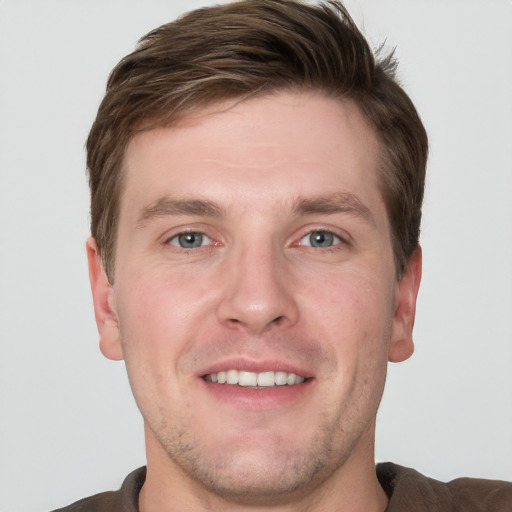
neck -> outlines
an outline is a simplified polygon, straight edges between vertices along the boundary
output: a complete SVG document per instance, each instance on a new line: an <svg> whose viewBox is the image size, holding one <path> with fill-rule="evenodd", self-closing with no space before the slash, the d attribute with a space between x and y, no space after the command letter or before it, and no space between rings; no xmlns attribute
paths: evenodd
<svg viewBox="0 0 512 512"><path fill-rule="evenodd" d="M388 499L376 476L374 458L374 439L375 431L373 423L361 438L345 463L305 493L296 493L265 504L255 504L253 500L233 499L213 494L182 471L167 455L146 425L147 469L147 477L139 497L139 512L176 512L184 510L192 512L326 512L385 512Z"/></svg>

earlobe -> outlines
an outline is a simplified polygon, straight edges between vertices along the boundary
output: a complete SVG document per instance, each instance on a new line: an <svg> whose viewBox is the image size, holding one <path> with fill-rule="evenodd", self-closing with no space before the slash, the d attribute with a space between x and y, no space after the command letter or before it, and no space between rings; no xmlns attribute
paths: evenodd
<svg viewBox="0 0 512 512"><path fill-rule="evenodd" d="M422 267L422 255L421 248L418 246L411 256L405 269L403 277L397 284L395 299L395 306L390 345L388 353L388 358L390 362L400 362L410 358L414 351L414 345L412 335L415 317L417 296L421 279Z"/></svg>
<svg viewBox="0 0 512 512"><path fill-rule="evenodd" d="M97 244L94 238L90 237L87 241L86 245L89 270L89 276L93 299L96 322L100 338L100 349L107 358L114 360L122 360L123 356L118 321L116 310L114 290L105 273L99 252Z"/></svg>

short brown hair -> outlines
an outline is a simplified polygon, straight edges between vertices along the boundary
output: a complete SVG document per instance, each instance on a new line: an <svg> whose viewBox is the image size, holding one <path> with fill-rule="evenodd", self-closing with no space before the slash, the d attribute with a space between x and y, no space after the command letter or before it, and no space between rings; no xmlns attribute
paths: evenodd
<svg viewBox="0 0 512 512"><path fill-rule="evenodd" d="M295 0L244 0L224 5L204 8L189 13L149 33L140 40L137 49L119 62L110 75L105 95L87 141L87 156L91 193L91 232L97 242L107 276L113 282L116 239L125 150L132 137L142 129L171 125L194 110L222 100L263 94L283 89L320 91L333 98L349 98L355 101L379 137L383 148L379 184L389 217L397 275L399 279L408 260L418 244L428 145L426 132L411 101L395 79L396 62L391 55L376 59L367 42L343 6L336 1L326 1L314 6Z"/></svg>

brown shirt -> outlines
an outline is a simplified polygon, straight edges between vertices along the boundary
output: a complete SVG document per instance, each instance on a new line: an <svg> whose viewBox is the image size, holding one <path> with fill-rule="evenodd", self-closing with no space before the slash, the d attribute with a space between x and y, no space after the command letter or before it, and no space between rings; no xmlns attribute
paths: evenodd
<svg viewBox="0 0 512 512"><path fill-rule="evenodd" d="M412 469L406 468L390 463L377 464L377 475L380 483L390 499L386 512L512 512L512 482L467 478L461 478L445 483L426 477Z"/></svg>
<svg viewBox="0 0 512 512"><path fill-rule="evenodd" d="M390 463L377 464L376 472L380 483L389 497L389 503L385 512L512 512L512 482L465 478L461 478L445 483L426 477L416 471ZM120 490L102 493L79 501L67 507L59 509L52 512L139 512L138 503L139 492L145 480L146 471L144 467L131 473L124 481Z"/></svg>

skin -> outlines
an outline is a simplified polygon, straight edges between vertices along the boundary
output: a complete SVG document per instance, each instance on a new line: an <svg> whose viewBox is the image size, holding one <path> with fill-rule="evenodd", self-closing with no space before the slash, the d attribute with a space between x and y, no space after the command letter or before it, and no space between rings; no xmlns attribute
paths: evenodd
<svg viewBox="0 0 512 512"><path fill-rule="evenodd" d="M204 110L173 127L155 129L138 134L127 147L113 286L106 279L94 239L87 241L90 275L102 352L111 359L125 359L132 390L145 422L148 474L139 500L142 512L190 510L383 511L388 501L374 474L374 421L384 386L388 360L401 362L413 353L412 330L421 271L421 250L415 251L400 282L396 279L388 219L378 186L379 141L354 104L313 93L282 92ZM202 375L239 365L261 370L287 366L307 378L305 384L269 391L206 383ZM181 248L182 232L202 233L191 236L200 242L199 247ZM319 233L324 245L312 247Z"/></svg>

